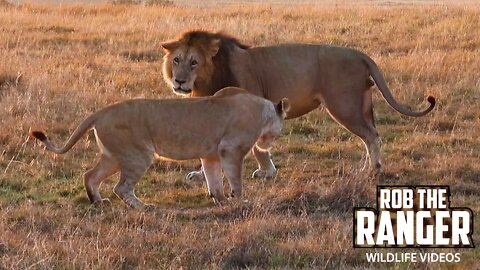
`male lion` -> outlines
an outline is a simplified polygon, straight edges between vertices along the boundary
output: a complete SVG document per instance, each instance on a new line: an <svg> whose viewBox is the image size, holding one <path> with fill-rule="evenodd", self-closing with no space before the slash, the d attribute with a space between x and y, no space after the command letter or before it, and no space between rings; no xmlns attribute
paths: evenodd
<svg viewBox="0 0 480 270"><path fill-rule="evenodd" d="M217 204L225 200L222 178L222 169L230 185L232 196L240 198L242 193L241 168L244 157L253 146L261 151L268 151L274 139L281 134L282 121L289 109L288 99L283 99L277 104L253 95L242 89L230 87L217 92L213 97L159 100L139 99L118 103L107 107L86 118L75 130L63 147L59 148L55 147L41 130L30 132L31 136L43 142L48 150L58 154L66 153L89 129L94 129L97 142L101 152L100 160L95 167L84 174L84 184L91 203L109 202L100 196L99 186L103 180L120 171L120 180L114 188L115 194L131 207L138 208L150 207L139 200L134 193L134 187L152 163L154 155L171 159L182 160L200 158L205 172L209 194Z"/></svg>
<svg viewBox="0 0 480 270"><path fill-rule="evenodd" d="M370 166L376 174L381 171L380 148L381 141L375 127L372 106L372 92L370 88L375 83L388 104L404 115L416 117L425 115L435 107L435 97L429 96L427 100L431 104L425 111L413 112L397 102L392 95L379 69L373 60L363 53L352 49L327 45L289 44L252 48L225 34L202 31L190 31L182 34L174 40L162 43L165 53L163 64L163 75L166 82L170 84L176 94L196 96L208 96L227 86L241 87L254 94L276 102L285 96L291 101L291 109L287 115L287 119L302 116L323 104L333 118L347 129L362 139L366 147ZM277 172L268 152L257 151L254 147L253 154L259 163L259 169L254 172L253 177L271 177ZM204 177L200 171L191 173L187 178Z"/></svg>

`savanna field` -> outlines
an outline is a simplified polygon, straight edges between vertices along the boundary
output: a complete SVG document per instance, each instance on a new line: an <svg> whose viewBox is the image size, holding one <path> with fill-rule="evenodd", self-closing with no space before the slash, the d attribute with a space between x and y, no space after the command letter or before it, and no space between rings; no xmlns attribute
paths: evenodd
<svg viewBox="0 0 480 270"><path fill-rule="evenodd" d="M366 269L480 269L480 249L437 249L436 252L461 252L461 263L430 263L369 264L364 256L367 251L387 252L392 250L353 249L352 244L353 206L376 207L376 184L421 185L450 185L452 206L470 207L474 214L474 243L480 245L480 6L476 4L381 4L281 5L163 6L118 5L104 4L92 6L54 6L31 4L13 6L0 2L0 269L293 269ZM118 175L106 181L101 188L102 195L111 199L113 205L102 208L91 206L83 187L82 174L95 163L98 151L93 134L83 139L67 154L55 156L27 136L30 128L44 128L55 143L63 142L85 116L113 102L134 98L171 98L176 97L161 77L162 42L173 38L184 30L197 28L215 31L222 30L253 46L292 42L335 44L359 49L372 57L380 67L395 97L413 109L423 109L428 105L424 99L429 94L437 97L437 106L432 113L420 118L404 117L389 107L378 90L374 91L374 106L377 128L383 140L383 160L385 171L379 182L361 170L365 154L363 143L331 119L323 108L296 119L287 121L282 135L272 152L279 172L274 179L259 180L249 178L257 166L252 156L248 156L244 165L244 191L246 202L217 207L207 196L205 184L185 181L185 175L201 165L196 160L177 163L161 161L154 164L137 186L136 193L143 201L159 206L154 211L144 212L128 208L111 192ZM417 252L432 252L427 249L411 249Z"/></svg>

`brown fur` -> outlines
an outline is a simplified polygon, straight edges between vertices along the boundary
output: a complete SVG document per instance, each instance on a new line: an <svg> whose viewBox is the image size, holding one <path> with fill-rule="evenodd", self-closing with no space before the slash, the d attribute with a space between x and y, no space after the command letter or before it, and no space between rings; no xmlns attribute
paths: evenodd
<svg viewBox="0 0 480 270"><path fill-rule="evenodd" d="M108 201L101 198L98 187L103 180L120 171L120 180L113 191L126 203L135 208L143 208L147 206L134 195L134 187L151 164L155 155L177 160L200 158L204 167L209 193L218 204L225 199L223 192L222 169L229 182L232 192L237 198L242 195L241 167L244 156L255 145L260 148L268 148L281 131L283 117L289 107L288 101L284 99L278 105L250 94L244 90L236 88L226 88L212 97L185 99L151 100L146 99L132 100L112 105L97 112L88 117L81 123L63 146L59 148L53 145L42 131L30 131L31 136L42 141L48 150L60 154L67 152L89 129L94 129L98 145L102 152L99 163L84 175L84 184L91 203L100 203ZM280 113L275 110L279 106L283 109Z"/></svg>
<svg viewBox="0 0 480 270"><path fill-rule="evenodd" d="M361 138L365 144L373 169L377 172L381 170L380 151L380 139L376 130L373 117L372 94L370 88L375 83L388 104L403 114L416 117L425 115L435 107L435 98L429 97L430 106L422 112L413 112L397 102L392 95L378 67L370 57L356 50L326 45L286 44L264 47L249 47L242 44L236 39L224 34L204 31L191 31L182 34L175 40L162 44L166 52L163 66L164 79L174 88L176 93L187 94L194 96L207 96L213 94L222 87L231 85L241 87L256 95L261 96L273 101L277 101L286 96L291 102L291 110L286 118L294 118L309 112L323 104L334 119L346 128ZM254 152L260 167L257 172L261 175L272 176L275 170L268 153ZM191 69L187 65L189 57L204 59L201 64ZM187 82L181 86L175 82L177 78ZM180 61L178 65L171 62L175 59ZM189 56L185 58L174 58L185 55Z"/></svg>
<svg viewBox="0 0 480 270"><path fill-rule="evenodd" d="M48 139L44 132L40 131L30 131L29 134L30 137L38 140L43 141L41 142L48 140Z"/></svg>
<svg viewBox="0 0 480 270"><path fill-rule="evenodd" d="M212 33L198 30L184 33L176 38L176 40L182 40L182 44L187 45L185 46L198 48L203 55L207 55L212 48L218 46L218 50L212 59L211 65L204 68L204 76L201 78L206 81L199 83L205 85L202 89L209 93L193 93L193 96L205 96L212 95L218 90L228 86L238 87L238 84L233 73L228 67L228 63L230 63L230 55L229 51L234 47L238 47L244 49L248 49L250 46L243 44L235 38L223 33ZM164 77L166 81L172 81L172 73L171 66L164 65ZM219 43L212 46L211 41L218 39ZM176 41L163 43L165 48L165 45ZM167 59L168 55L164 58Z"/></svg>

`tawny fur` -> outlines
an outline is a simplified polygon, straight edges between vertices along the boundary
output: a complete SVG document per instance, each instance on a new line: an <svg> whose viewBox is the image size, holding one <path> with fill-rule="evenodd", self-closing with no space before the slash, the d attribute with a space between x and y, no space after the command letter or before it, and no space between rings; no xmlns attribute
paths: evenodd
<svg viewBox="0 0 480 270"><path fill-rule="evenodd" d="M206 31L190 31L182 34L173 40L162 44L166 52L163 64L163 75L166 82L171 85L175 93L193 96L205 96L212 95L222 87L234 86L243 88L254 94L276 102L286 96L290 101L292 106L286 118L300 117L323 104L333 118L347 129L362 139L365 144L371 167L377 173L381 171L380 148L380 139L375 128L372 101L372 91L370 87L376 84L382 95L390 106L401 113L413 117L423 116L435 107L435 99L431 96L427 99L431 105L422 112L413 112L397 102L392 95L379 69L373 60L363 53L349 48L324 45L298 44L284 44L265 47L250 47L241 43L236 39L221 33L213 33ZM271 176L275 174L275 168L268 152L253 151L259 164L258 175Z"/></svg>
<svg viewBox="0 0 480 270"><path fill-rule="evenodd" d="M258 147L270 147L274 139L280 135L283 117L289 107L288 100L284 99L278 104L250 94L244 90L236 88L225 88L212 97L184 99L151 100L145 99L132 100L112 105L101 110L86 118L72 134L63 147L55 147L42 131L30 131L31 136L43 142L48 150L60 154L67 152L89 129L94 129L97 141L102 153L98 164L84 175L84 184L91 203L107 202L100 197L99 188L101 181L120 171L120 180L113 191L127 204L135 208L143 208L148 207L134 195L134 187L151 164L155 156L178 160L200 158L205 169L208 191L216 203L220 203L225 200L222 181L222 169L229 182L232 193L236 198L242 195L241 168L244 157L258 140ZM282 111L277 110L281 107Z"/></svg>

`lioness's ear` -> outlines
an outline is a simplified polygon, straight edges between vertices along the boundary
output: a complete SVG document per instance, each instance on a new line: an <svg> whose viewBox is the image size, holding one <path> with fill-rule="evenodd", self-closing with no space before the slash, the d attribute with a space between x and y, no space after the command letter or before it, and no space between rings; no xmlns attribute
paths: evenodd
<svg viewBox="0 0 480 270"><path fill-rule="evenodd" d="M167 52L169 52L173 51L179 47L180 43L181 42L174 40L176 41L169 41L161 43L162 48Z"/></svg>
<svg viewBox="0 0 480 270"><path fill-rule="evenodd" d="M218 53L220 47L221 39L214 39L210 42L208 50L212 58L213 57Z"/></svg>
<svg viewBox="0 0 480 270"><path fill-rule="evenodd" d="M287 98L283 98L276 106L276 110L279 115L283 118L285 118L287 114L291 107L290 102Z"/></svg>

